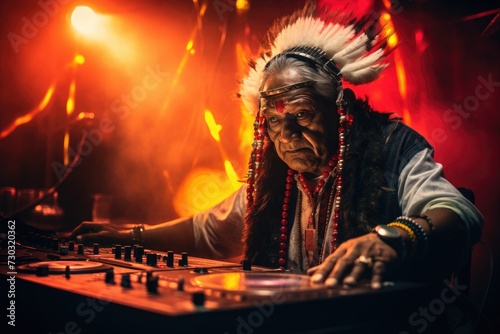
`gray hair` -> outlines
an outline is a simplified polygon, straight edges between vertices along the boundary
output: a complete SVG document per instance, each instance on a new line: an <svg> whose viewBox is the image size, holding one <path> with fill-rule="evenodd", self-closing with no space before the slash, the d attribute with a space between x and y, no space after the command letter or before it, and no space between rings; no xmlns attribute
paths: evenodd
<svg viewBox="0 0 500 334"><path fill-rule="evenodd" d="M314 83L313 87L315 92L326 100L329 104L331 103L335 106L338 93L340 87L335 84L330 75L310 63L284 55L278 55L268 63L263 73L260 90L262 90L265 83L272 73L278 73L292 67L297 70L301 78L305 81L313 81Z"/></svg>

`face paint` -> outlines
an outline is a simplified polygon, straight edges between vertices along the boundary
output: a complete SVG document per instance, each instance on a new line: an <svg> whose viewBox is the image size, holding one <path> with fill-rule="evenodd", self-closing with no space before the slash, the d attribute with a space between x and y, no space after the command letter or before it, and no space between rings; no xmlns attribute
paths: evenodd
<svg viewBox="0 0 500 334"><path fill-rule="evenodd" d="M285 108L285 105L283 100L277 100L275 103L275 108L279 113L283 113Z"/></svg>

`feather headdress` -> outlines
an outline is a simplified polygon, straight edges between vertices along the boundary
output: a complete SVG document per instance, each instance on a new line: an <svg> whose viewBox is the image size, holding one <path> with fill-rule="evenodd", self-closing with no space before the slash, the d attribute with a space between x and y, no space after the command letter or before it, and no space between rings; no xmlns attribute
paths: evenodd
<svg viewBox="0 0 500 334"><path fill-rule="evenodd" d="M387 65L384 61L387 52L383 38L379 38L376 23L366 19L356 19L352 15L338 12L319 16L314 5L309 4L302 10L282 19L274 24L268 34L267 39L259 58L251 64L251 68L247 76L241 81L239 94L245 107L254 115L258 114L259 91L262 87L262 80L264 71L267 65L275 56L282 54L312 62L327 71L338 86L338 91L342 90L342 80L356 85L370 82L377 78Z"/></svg>
<svg viewBox="0 0 500 334"><path fill-rule="evenodd" d="M240 95L246 108L255 115L253 149L250 156L247 181L247 207L243 240L245 257L253 261L285 268L288 260L286 239L290 236L291 225L287 219L289 203L293 194L292 189L293 177L297 172L288 167L278 156L265 128L266 122L259 109L260 99L278 95L293 90L314 85L314 81L291 82L287 85L262 91L267 75L266 70L275 57L282 56L298 59L307 63L330 79L338 92L336 97L338 120L338 128L331 132L331 136L338 135L336 158L336 175L332 188L334 207L332 229L332 253L338 245L339 223L344 214L341 208L346 208L341 199L344 190L356 188L359 183L348 182L347 187L342 190L342 178L353 180L353 168L347 175L343 174L344 158L349 150L351 129L358 122L349 112L349 106L342 85L342 81L357 84L367 83L377 78L386 66L384 60L386 55L385 40L377 31L378 26L366 19L356 19L351 15L338 12L319 16L313 2L309 2L303 10L282 19L273 26L259 58L253 63L247 77L242 80L240 87ZM268 240L273 231L281 233L279 246L270 246ZM269 224L275 215L280 224ZM278 216L281 198L283 211ZM286 188L282 197L278 194Z"/></svg>

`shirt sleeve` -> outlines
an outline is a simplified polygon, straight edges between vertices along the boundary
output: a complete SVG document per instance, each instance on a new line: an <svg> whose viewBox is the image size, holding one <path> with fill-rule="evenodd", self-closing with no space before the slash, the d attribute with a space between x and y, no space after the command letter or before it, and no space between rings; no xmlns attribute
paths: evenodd
<svg viewBox="0 0 500 334"><path fill-rule="evenodd" d="M196 253L214 259L222 259L241 255L242 249L241 238L244 225L244 217L246 209L246 186L243 186L230 196L218 204L203 212L194 215L193 220L194 233L196 249Z"/></svg>
<svg viewBox="0 0 500 334"><path fill-rule="evenodd" d="M399 177L398 184L398 196L402 210L403 215L417 215L431 209L440 208L446 208L452 210L459 216L467 231L468 244L469 248L480 239L483 221L483 217L473 204L468 200L448 181L444 177L442 165L434 161L432 149L426 148L415 154L402 170Z"/></svg>

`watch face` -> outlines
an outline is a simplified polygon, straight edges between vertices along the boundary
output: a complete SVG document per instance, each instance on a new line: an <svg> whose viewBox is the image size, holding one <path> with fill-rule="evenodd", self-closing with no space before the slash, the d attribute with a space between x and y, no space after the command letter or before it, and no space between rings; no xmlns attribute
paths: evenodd
<svg viewBox="0 0 500 334"><path fill-rule="evenodd" d="M377 225L373 230L373 232L377 233L378 237L384 242L390 246L403 258L405 257L406 248L402 237L398 229L394 227L390 226L382 225Z"/></svg>
<svg viewBox="0 0 500 334"><path fill-rule="evenodd" d="M378 225L375 230L380 236L384 238L397 239L401 238L401 236L397 229L393 227L384 225Z"/></svg>

